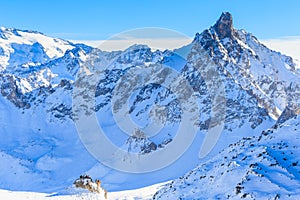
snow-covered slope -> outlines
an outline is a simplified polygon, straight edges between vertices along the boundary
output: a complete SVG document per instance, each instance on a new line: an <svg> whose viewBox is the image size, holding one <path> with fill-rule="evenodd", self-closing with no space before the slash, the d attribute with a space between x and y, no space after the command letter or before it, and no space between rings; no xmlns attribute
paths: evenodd
<svg viewBox="0 0 300 200"><path fill-rule="evenodd" d="M60 39L47 37L41 33L33 31L25 31L11 28L7 28L1 27L0 30L0 71L9 70L13 72L16 66L22 65L19 67L27 68L33 65L33 66L44 63L50 60L63 56L66 51L74 48L74 45L70 42Z"/></svg>
<svg viewBox="0 0 300 200"><path fill-rule="evenodd" d="M300 116L296 116L282 124L262 132L260 136L244 138L238 142L230 145L214 158L200 165L185 175L173 181L160 190L154 195L154 199L255 199L300 199L300 150L299 146L300 120Z"/></svg>
<svg viewBox="0 0 300 200"><path fill-rule="evenodd" d="M299 74L291 58L269 49L260 43L253 35L242 30L234 30L230 13L223 13L215 25L196 36L192 43L174 51L153 51L145 45L134 45L123 51L106 52L86 46L48 37L36 32L2 28L0 34L0 126L0 159L2 172L0 172L0 187L5 189L47 192L53 192L69 186L81 173L87 173L102 180L104 187L110 191L136 188L178 178L195 167L200 163L211 159L231 143L234 143L245 137L259 136L261 132L274 125L279 118L280 123L299 113ZM161 80L142 73L139 78L127 76L151 67L156 66L158 70L164 72L160 66L167 66L190 83L193 90L192 94L195 98L200 110L196 125L198 130L191 146L178 160L167 167L152 173L132 174L118 171L105 166L90 155L81 142L76 130L76 108L81 108L88 113L95 111L99 124L112 142L123 150L144 155L163 150L171 144L182 121L183 110L176 92L180 91L180 95L185 94L183 90L172 91L169 88L153 82ZM117 109L114 108L114 96L117 92L117 97L129 97L128 116L148 135L151 130L160 128L159 124L164 124L163 129L154 137L146 138L126 135L115 121L113 114ZM224 121L224 128L212 151L202 160L198 159L199 150L209 130ZM130 87L122 87L119 80L126 80L128 84L148 79L148 84L137 87L129 98ZM75 95L83 98L93 98L95 103L90 110L84 104L73 106ZM99 70L96 85L87 74ZM83 81L78 84L82 71L87 73ZM218 79L212 78L215 72L219 75ZM216 93L220 88L224 87L223 93ZM222 114L212 117L216 110ZM291 115L279 117L283 113ZM156 119L161 123L152 123ZM83 90L76 93L78 88Z"/></svg>
<svg viewBox="0 0 300 200"><path fill-rule="evenodd" d="M51 194L47 193L27 192L23 192L3 190L0 189L0 198L2 199L17 200L21 200L25 199L30 200L105 200L99 194L89 193L83 190L79 190L74 188L67 188L64 192L60 193L53 193ZM150 200L158 189L165 183L157 184L143 188L132 190L128 190L116 192L112 192L108 193L108 199L111 200Z"/></svg>

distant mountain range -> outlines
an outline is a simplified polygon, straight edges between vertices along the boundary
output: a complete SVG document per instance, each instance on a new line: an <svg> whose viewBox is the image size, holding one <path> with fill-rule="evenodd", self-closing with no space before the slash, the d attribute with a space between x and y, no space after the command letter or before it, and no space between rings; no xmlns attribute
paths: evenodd
<svg viewBox="0 0 300 200"><path fill-rule="evenodd" d="M230 13L224 12L214 25L201 33L197 33L191 44L175 50L155 51L144 45L134 45L123 51L106 52L89 46L46 36L38 32L4 28L0 29L0 154L0 187L5 189L54 192L68 187L81 173L88 173L102 180L103 186L109 190L121 190L140 187L168 180L176 179L155 194L154 199L235 199L244 198L253 199L266 197L275 199L280 197L295 199L300 195L298 137L300 105L300 67L289 57L269 49L258 41L256 37L244 30L236 30ZM140 87L130 96L129 116L147 132L147 128L156 129L155 125L151 124L151 119L158 115L153 109L154 105L164 109L166 119L159 119L165 126L156 137L141 138L124 134L114 121L112 114L112 99L119 82L128 71L159 64L167 66L175 70L188 81L194 92L200 110L195 141L182 157L171 165L159 171L148 174L129 174L111 169L103 165L90 155L81 142L75 127L76 113L72 104L73 93L78 73L90 62L97 64L105 61L110 64L101 72L95 91L95 111L100 125L111 141L126 151L144 154L160 151L170 145L182 120L183 113L175 94L164 86L152 83ZM199 148L203 142L209 128L218 124L212 124L212 112L221 108L224 112L224 129L215 147L204 160L198 159ZM218 86L220 80L223 86L226 101L213 105L214 97L211 92L212 85ZM206 79L204 75L210 76L212 68L220 75L220 79ZM118 91L118 96L126 95L127 89ZM89 91L83 91L82 96L87 95ZM93 87L86 82L85 88ZM136 77L127 80L134 81Z"/></svg>

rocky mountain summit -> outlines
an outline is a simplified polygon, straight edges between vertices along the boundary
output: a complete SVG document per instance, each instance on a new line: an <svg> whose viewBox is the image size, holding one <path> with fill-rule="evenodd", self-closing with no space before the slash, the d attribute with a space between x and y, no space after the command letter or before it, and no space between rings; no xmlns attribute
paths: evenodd
<svg viewBox="0 0 300 200"><path fill-rule="evenodd" d="M197 165L209 166L210 161L205 162L197 157L199 149L210 129L219 126L223 127L219 140L215 140L216 144L206 159L211 159L230 144L240 145L242 139L259 137L262 131L282 125L293 118L299 114L300 78L299 68L290 57L269 49L258 41L256 37L244 30L234 29L232 15L225 11L213 26L196 35L191 44L176 50L154 51L146 45L134 45L123 51L107 52L81 44L76 44L60 39L48 37L38 32L1 28L0 33L0 123L2 127L0 138L2 168L7 174L1 173L0 187L11 189L50 191L70 185L77 176L87 171L92 175L102 180L105 188L114 190L137 187L134 181L141 180L142 186L177 178ZM184 107L177 95L186 92L177 88L172 90L170 85L163 85L167 79L165 73L174 74L187 82L196 100L199 112L194 124L197 128L196 139L189 151L183 155L181 160L153 176L158 180L147 179L147 175L132 175L114 171L99 163L87 151L81 142L76 130L77 108L96 115L99 123L109 139L117 146L126 151L141 154L148 154L165 149L174 141L178 129L183 122ZM136 131L130 126L123 128L130 131L128 136L117 124L114 117L121 105L116 103L117 97L124 97L123 102L128 103L126 114L141 130ZM92 107L88 108L83 105L74 105L74 94L83 99L92 100ZM131 92L132 87L121 87L125 79L130 86L146 79L146 84L141 84ZM21 184L10 176L22 177L27 184ZM155 196L171 195L168 188ZM161 73L152 72L152 76L146 76L149 69L155 69ZM156 135L147 138L152 131L157 131ZM233 160L227 159L225 164L232 165ZM128 76L140 71L145 72L134 76ZM205 167L205 173L211 173L209 167ZM89 79L94 72L96 81ZM11 167L12 162L18 167ZM74 93L80 87L79 93ZM184 168L180 162L185 162ZM35 182L30 181L35 176ZM172 170L174 166L179 170ZM116 176L123 177L116 180ZM234 195L228 191L229 196Z"/></svg>

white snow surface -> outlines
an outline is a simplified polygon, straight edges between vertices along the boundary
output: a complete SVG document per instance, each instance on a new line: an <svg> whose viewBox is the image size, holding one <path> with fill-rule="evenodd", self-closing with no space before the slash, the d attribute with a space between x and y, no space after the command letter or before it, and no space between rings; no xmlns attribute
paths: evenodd
<svg viewBox="0 0 300 200"><path fill-rule="evenodd" d="M105 200L99 194L89 193L82 190L71 188L73 189L66 189L65 193L51 194L46 193L30 192L13 191L5 190L0 189L0 199L19 200L25 200L23 199L32 200ZM132 190L126 190L118 192L114 192L108 193L108 200L151 200L156 191L160 189L165 183L159 183L148 187Z"/></svg>
<svg viewBox="0 0 300 200"><path fill-rule="evenodd" d="M27 67L33 65L41 64L53 59L63 56L66 51L74 48L74 45L70 42L61 39L49 37L38 32L17 30L18 29L0 27L0 71L4 70L8 67L14 67L17 65L23 65L23 67Z"/></svg>
<svg viewBox="0 0 300 200"><path fill-rule="evenodd" d="M166 185L156 194L154 199L227 199L274 199L278 198L295 200L300 198L300 150L299 146L300 134L300 116L297 116L274 128L263 131L260 136L244 138L238 142L230 145L221 152L215 157L200 165L185 175L177 179Z"/></svg>
<svg viewBox="0 0 300 200"><path fill-rule="evenodd" d="M277 52L272 51L262 45L250 34L240 30L235 45L228 38L212 40L215 52L225 56L217 58L225 82L228 104L226 108L227 116L226 126L211 153L204 159L198 159L199 150L207 133L205 128L199 130L190 148L172 165L152 173L130 174L112 169L99 162L86 150L77 133L72 114L72 95L77 72L83 66L88 71L87 63L89 47L76 45L60 39L51 38L37 32L1 28L0 33L0 128L0 189L0 199L92 199L99 198L93 194L75 190L72 186L73 181L80 175L85 173L101 180L111 199L150 199L154 196L161 199L178 199L221 198L241 198L243 194L248 198L261 198L265 195L274 199L277 191L283 197L299 197L299 150L299 117L289 121L277 129L267 130L269 134L258 141L262 131L272 127L290 99L298 100L299 70L295 67L292 59ZM130 138L120 130L114 121L111 109L111 92L124 71L136 67L150 66L154 63L161 62L180 72L184 71L185 75L193 80L192 85L200 90L196 92L201 110L200 122L204 128L209 121L211 107L207 106L209 96L205 84L201 83L199 71L186 68L206 57L197 48L199 36L192 43L174 51L153 51L145 45L135 45L123 51L113 52L105 52L95 49L95 62L117 58L117 61L108 66L106 70L107 74L101 74L99 86L95 100L95 107L100 106L96 112L99 123L111 141L127 151L142 152L141 148L153 143L157 144L157 149L166 147L168 139L173 138L181 120L177 115L180 111L174 104L174 97L164 88L147 87L135 92L129 100L132 110L131 119L142 127L150 123L149 115L155 106L167 108L171 117L161 133L151 139L141 141ZM241 182L243 188L236 194L236 185ZM175 179L165 186L155 184ZM256 181L261 182L266 186L260 188ZM229 53L232 44L236 47ZM254 164L255 169L248 166Z"/></svg>

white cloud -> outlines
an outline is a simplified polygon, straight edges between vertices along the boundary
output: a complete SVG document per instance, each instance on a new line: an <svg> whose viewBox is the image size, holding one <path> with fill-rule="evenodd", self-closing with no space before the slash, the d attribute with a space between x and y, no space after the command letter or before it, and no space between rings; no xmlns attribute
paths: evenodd
<svg viewBox="0 0 300 200"><path fill-rule="evenodd" d="M266 45L268 48L281 52L281 53L292 57L300 61L300 37L286 37L277 39L262 40L262 43Z"/></svg>

